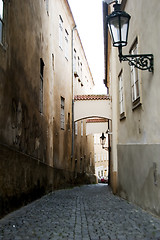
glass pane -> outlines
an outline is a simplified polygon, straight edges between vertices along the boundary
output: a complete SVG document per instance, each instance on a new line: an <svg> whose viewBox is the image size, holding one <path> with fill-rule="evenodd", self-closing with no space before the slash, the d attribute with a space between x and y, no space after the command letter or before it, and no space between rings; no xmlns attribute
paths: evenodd
<svg viewBox="0 0 160 240"><path fill-rule="evenodd" d="M139 96L139 81L137 79L136 86L136 98L140 97Z"/></svg>
<svg viewBox="0 0 160 240"><path fill-rule="evenodd" d="M0 22L0 43L2 43L2 29L3 25L1 21Z"/></svg>
<svg viewBox="0 0 160 240"><path fill-rule="evenodd" d="M4 1L0 0L0 19L3 19L3 2Z"/></svg>
<svg viewBox="0 0 160 240"><path fill-rule="evenodd" d="M127 32L128 25L127 24L123 24L122 28L121 29L121 33L122 43L123 41L125 45L127 42L127 40L128 36L126 35L128 35Z"/></svg>
<svg viewBox="0 0 160 240"><path fill-rule="evenodd" d="M123 43L124 41L123 45L125 45L127 41L128 35L128 28L129 24L128 26L129 22L128 24L128 18L124 17L121 17L121 36Z"/></svg>
<svg viewBox="0 0 160 240"><path fill-rule="evenodd" d="M114 18L110 20L110 25L111 29L110 27L111 34L113 39L111 40L113 40L113 44L119 42L120 40L119 24L119 18Z"/></svg>

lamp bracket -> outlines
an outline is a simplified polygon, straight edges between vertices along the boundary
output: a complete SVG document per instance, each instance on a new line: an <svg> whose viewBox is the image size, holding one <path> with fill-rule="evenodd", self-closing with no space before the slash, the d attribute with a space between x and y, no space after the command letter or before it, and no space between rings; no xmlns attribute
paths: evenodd
<svg viewBox="0 0 160 240"><path fill-rule="evenodd" d="M153 72L154 70L153 63L154 59L153 54L146 54L130 55L123 55L122 52L122 47L119 47L119 58L120 62L123 61L128 61L128 63L130 66L134 66L139 69L142 70L148 70L149 72Z"/></svg>

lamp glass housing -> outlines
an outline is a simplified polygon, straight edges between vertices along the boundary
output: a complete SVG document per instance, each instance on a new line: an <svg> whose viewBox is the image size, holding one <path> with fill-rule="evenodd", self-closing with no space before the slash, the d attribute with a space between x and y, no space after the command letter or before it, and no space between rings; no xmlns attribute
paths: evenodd
<svg viewBox="0 0 160 240"><path fill-rule="evenodd" d="M100 143L103 147L104 146L106 141L106 136L105 138L104 134L103 132L100 138Z"/></svg>
<svg viewBox="0 0 160 240"><path fill-rule="evenodd" d="M115 9L107 18L108 23L113 43L113 46L117 47L122 46L122 47L127 45L128 33L129 27L130 15L127 13L120 10L120 4L115 4L114 7Z"/></svg>

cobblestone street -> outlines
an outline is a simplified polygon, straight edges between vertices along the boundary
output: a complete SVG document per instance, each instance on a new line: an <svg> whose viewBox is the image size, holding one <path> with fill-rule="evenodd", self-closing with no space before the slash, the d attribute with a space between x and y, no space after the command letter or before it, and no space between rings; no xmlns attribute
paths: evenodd
<svg viewBox="0 0 160 240"><path fill-rule="evenodd" d="M106 240L110 239L115 240L156 239L160 239L160 219L142 210L138 207L129 203L126 201L112 194L110 189L107 185L101 184L95 185L88 185L71 189L55 191L28 205L8 215L0 220L0 240L50 240L63 240Z"/></svg>

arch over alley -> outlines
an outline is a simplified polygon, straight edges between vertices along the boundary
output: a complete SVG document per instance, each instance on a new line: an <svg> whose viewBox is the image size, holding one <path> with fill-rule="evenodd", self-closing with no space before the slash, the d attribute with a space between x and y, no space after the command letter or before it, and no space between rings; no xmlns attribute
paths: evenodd
<svg viewBox="0 0 160 240"><path fill-rule="evenodd" d="M104 95L76 95L74 99L74 120L75 122L83 119L94 118L100 118L107 119L111 119L111 101L110 96Z"/></svg>

